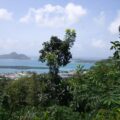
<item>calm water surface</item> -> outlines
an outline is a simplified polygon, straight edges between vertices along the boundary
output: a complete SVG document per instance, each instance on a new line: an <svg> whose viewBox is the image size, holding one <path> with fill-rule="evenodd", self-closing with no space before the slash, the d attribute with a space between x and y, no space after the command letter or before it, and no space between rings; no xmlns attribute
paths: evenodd
<svg viewBox="0 0 120 120"><path fill-rule="evenodd" d="M46 67L46 64L44 63L39 62L37 59L27 60L20 60L6 59L1 59L0 62L0 66L24 66L39 67ZM81 64L82 66L83 64L84 68L88 69L95 63L86 63L82 62L82 63L74 61L73 59L71 62L71 64L70 62L67 66L63 67L60 68L61 71L71 71L76 69L77 65ZM4 68L0 69L0 73L11 73L24 71L28 71L40 73L44 73L48 72L48 69L2 69Z"/></svg>

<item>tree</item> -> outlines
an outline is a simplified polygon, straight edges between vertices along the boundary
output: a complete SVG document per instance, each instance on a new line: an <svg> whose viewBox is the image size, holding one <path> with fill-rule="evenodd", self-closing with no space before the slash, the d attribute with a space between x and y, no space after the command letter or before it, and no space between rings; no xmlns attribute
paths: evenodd
<svg viewBox="0 0 120 120"><path fill-rule="evenodd" d="M51 77L56 77L58 75L59 69L60 66L64 66L68 64L69 63L71 58L72 58L72 53L71 55L70 49L73 45L76 37L76 33L75 30L73 30L67 29L66 31L64 40L59 39L57 36L53 36L51 37L49 42L44 42L43 45L43 49L39 51L40 55L39 60L42 62L46 62L49 67L49 73L53 76Z"/></svg>
<svg viewBox="0 0 120 120"><path fill-rule="evenodd" d="M120 41L113 41L115 42L110 42L112 43L111 50L113 50L114 48L115 51L113 55L114 58L116 59L120 59ZM119 27L118 31L119 29L119 35L120 33L120 25Z"/></svg>
<svg viewBox="0 0 120 120"><path fill-rule="evenodd" d="M114 58L117 64L117 67L120 68L120 41L113 41L115 42L110 42L112 43L111 50L115 50L113 54L113 58ZM119 27L119 35L120 33L120 25Z"/></svg>

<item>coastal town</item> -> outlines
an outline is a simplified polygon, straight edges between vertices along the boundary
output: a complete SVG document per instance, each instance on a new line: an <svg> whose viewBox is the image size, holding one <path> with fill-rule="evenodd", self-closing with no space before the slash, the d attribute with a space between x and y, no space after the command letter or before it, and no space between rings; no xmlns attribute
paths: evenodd
<svg viewBox="0 0 120 120"><path fill-rule="evenodd" d="M2 77L8 78L12 80L16 80L20 78L26 77L30 77L36 72L24 71L20 71L22 72L8 73L0 73L0 78L4 78ZM58 74L63 78L67 78L72 76L75 75L75 71L62 71ZM36 74L38 74L37 72ZM40 73L39 72L39 74L40 74Z"/></svg>
<svg viewBox="0 0 120 120"><path fill-rule="evenodd" d="M13 73L0 73L0 78L4 77L7 78L14 80L16 80L23 77L32 77L30 76L34 73L32 72L17 72Z"/></svg>

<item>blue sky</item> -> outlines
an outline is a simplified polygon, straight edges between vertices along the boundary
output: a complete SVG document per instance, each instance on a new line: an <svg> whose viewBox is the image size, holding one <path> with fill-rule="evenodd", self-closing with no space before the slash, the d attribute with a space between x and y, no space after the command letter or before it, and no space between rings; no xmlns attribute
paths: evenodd
<svg viewBox="0 0 120 120"><path fill-rule="evenodd" d="M77 37L74 46L71 51L74 57L85 58L105 58L111 55L110 46L110 41L117 40L118 38L118 25L120 25L120 0L64 0L0 0L0 54L9 53L15 51L19 53L24 53L30 56L37 56L39 55L38 51L42 48L42 43L49 40L52 35L58 35L62 40L64 36L64 32L66 28L71 28L75 29L77 33Z"/></svg>

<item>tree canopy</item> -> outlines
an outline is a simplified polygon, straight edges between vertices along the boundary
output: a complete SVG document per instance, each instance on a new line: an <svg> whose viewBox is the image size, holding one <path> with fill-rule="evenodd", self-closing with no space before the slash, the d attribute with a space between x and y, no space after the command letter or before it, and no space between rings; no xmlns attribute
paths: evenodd
<svg viewBox="0 0 120 120"><path fill-rule="evenodd" d="M23 78L19 78L18 80L13 80L2 77L0 77L0 120L120 120L120 71L117 66L120 65L116 60L118 60L113 53L113 56L112 58L96 62L89 70L85 70L82 66L79 65L76 70L74 76L66 78L61 78L61 81L57 84L51 81L51 78L49 74L32 74L31 76L27 76ZM55 36L51 37L50 41L44 43L42 51L40 51L41 55L41 61L46 62L49 67L53 67L51 72L54 74L56 68L58 72L60 66L64 66L70 61L71 55L70 49L73 45L76 36L75 31L67 30L65 35L64 40L60 40L59 38ZM115 51L118 50L119 44L117 47L115 44ZM58 79L53 79L55 82Z"/></svg>
<svg viewBox="0 0 120 120"><path fill-rule="evenodd" d="M59 67L62 66L63 66L67 65L70 61L71 57L72 59L72 53L71 55L70 49L73 45L75 41L76 35L76 34L75 30L73 30L67 29L65 33L65 35L64 40L59 39L57 36L52 36L50 39L50 41L46 42L43 43L43 49L39 51L40 55L39 60L42 62L47 62L48 67L49 65L49 70L52 75L57 75L59 71Z"/></svg>

